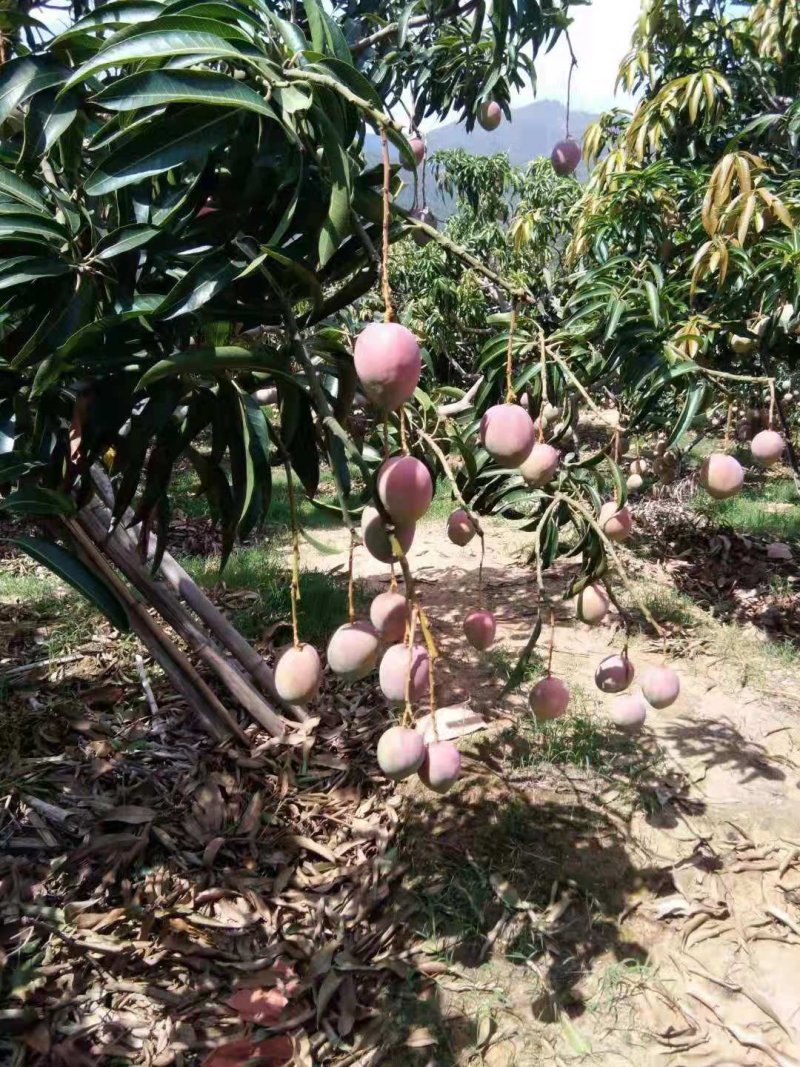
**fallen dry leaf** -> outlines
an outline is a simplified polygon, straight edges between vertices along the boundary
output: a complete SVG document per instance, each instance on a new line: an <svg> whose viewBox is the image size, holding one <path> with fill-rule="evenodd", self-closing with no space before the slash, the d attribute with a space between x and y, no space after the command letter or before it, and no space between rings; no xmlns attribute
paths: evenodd
<svg viewBox="0 0 800 1067"><path fill-rule="evenodd" d="M267 1025L277 1022L281 1017L285 1008L289 1002L287 997L276 988L259 989L240 989L227 999L226 1004L244 1020L262 1025Z"/></svg>
<svg viewBox="0 0 800 1067"><path fill-rule="evenodd" d="M284 1067L290 1063L293 1055L293 1042L288 1036L277 1036L261 1041L246 1039L237 1040L218 1047L203 1061L202 1067L242 1067L246 1064L250 1067Z"/></svg>

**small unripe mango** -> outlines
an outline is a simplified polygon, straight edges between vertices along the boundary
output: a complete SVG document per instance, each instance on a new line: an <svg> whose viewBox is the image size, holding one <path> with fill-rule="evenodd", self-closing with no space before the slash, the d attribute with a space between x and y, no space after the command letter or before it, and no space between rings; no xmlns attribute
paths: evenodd
<svg viewBox="0 0 800 1067"><path fill-rule="evenodd" d="M281 698L291 704L304 705L316 697L321 680L322 670L320 659L316 649L308 644L302 644L298 647L290 647L282 654L275 667L274 682L276 691Z"/></svg>
<svg viewBox="0 0 800 1067"><path fill-rule="evenodd" d="M408 607L406 598L398 592L387 591L377 595L373 600L370 609L370 620L373 626L384 641L394 643L402 640L404 636L408 617Z"/></svg>
<svg viewBox="0 0 800 1067"><path fill-rule="evenodd" d="M418 772L420 780L430 789L439 794L447 793L459 777L461 766L461 756L457 747L450 741L432 742L427 748L423 760Z"/></svg>
<svg viewBox="0 0 800 1067"><path fill-rule="evenodd" d="M529 696L529 703L532 711L538 721L547 721L559 718L565 714L569 703L570 695L569 688L565 682L559 678L549 675L534 685Z"/></svg>
<svg viewBox="0 0 800 1067"><path fill-rule="evenodd" d="M380 648L378 634L369 623L361 621L341 625L331 637L327 650L328 665L335 674L347 681L357 681L367 676L377 665Z"/></svg>
<svg viewBox="0 0 800 1067"><path fill-rule="evenodd" d="M447 535L450 541L460 547L466 546L475 536L477 531L468 513L462 508L458 508L451 513L447 521Z"/></svg>
<svg viewBox="0 0 800 1067"><path fill-rule="evenodd" d="M472 647L480 651L484 651L490 647L494 640L496 632L496 621L491 612L483 609L478 609L470 612L464 620L463 629L468 642Z"/></svg>
<svg viewBox="0 0 800 1067"><path fill-rule="evenodd" d="M425 745L421 734L413 729L395 726L384 732L379 739L377 749L377 761L380 768L387 777L394 781L403 780L419 769L425 757Z"/></svg>

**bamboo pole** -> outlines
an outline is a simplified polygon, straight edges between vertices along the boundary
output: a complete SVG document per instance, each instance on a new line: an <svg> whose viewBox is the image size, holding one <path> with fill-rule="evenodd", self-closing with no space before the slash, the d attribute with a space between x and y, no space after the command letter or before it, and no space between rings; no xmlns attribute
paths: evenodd
<svg viewBox="0 0 800 1067"><path fill-rule="evenodd" d="M158 574L178 597L182 598L201 620L218 641L230 652L274 705L296 716L296 709L282 701L275 690L273 672L263 658L236 629L217 606L206 595L168 551L164 551ZM102 468L96 465L92 469L92 478L101 498L109 509L114 506L114 495L110 480ZM151 534L148 540L148 560L152 559L155 548L155 539ZM130 521L133 512L127 511L122 521Z"/></svg>
<svg viewBox="0 0 800 1067"><path fill-rule="evenodd" d="M100 550L74 519L62 518L62 523L83 554L125 604L134 630L163 669L173 685L187 700L191 708L198 716L209 733L218 741L224 741L233 735L246 744L248 739L231 714L203 680L183 652L168 637L139 602L109 564Z"/></svg>
<svg viewBox="0 0 800 1067"><path fill-rule="evenodd" d="M106 553L125 576L144 596L206 666L215 674L231 695L251 716L273 736L280 737L285 733L284 723L262 696L230 661L226 659L192 620L181 603L169 588L156 582L139 559L133 539L130 534L119 526L109 535L110 513L96 501L91 503L78 514L77 520L92 539Z"/></svg>

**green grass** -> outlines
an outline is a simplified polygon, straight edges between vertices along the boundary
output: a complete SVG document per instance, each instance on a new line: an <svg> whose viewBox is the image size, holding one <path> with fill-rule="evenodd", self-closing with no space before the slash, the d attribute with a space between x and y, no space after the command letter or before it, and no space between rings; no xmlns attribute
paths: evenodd
<svg viewBox="0 0 800 1067"><path fill-rule="evenodd" d="M48 628L42 646L48 657L57 658L66 654L73 648L90 639L102 616L88 601L52 574L38 570L22 574L0 573L0 601L11 603L19 602L25 605L26 611L38 617L44 622L52 621L52 628Z"/></svg>
<svg viewBox="0 0 800 1067"><path fill-rule="evenodd" d="M489 665L493 673L505 683L509 680L516 665L518 656L503 648L493 648L482 654L483 660ZM525 665L522 676L515 690L535 681L544 673L544 666L539 657L534 653Z"/></svg>
<svg viewBox="0 0 800 1067"><path fill-rule="evenodd" d="M739 495L729 500L716 501L703 494L698 494L695 503L696 509L711 520L731 527L740 533L791 541L800 539L800 498L792 478L766 478L758 484L747 485Z"/></svg>
<svg viewBox="0 0 800 1067"><path fill-rule="evenodd" d="M640 604L647 608L651 614L661 624L675 624L685 627L694 625L697 621L700 610L693 602L690 597L672 588L653 585L649 585L638 590L639 596L637 605L631 604L629 598L625 598L628 602L628 606L638 608Z"/></svg>
<svg viewBox="0 0 800 1067"><path fill-rule="evenodd" d="M190 557L182 561L188 572L203 587L212 588L222 582L228 590L256 593L254 598L243 599L230 613L234 625L250 640L262 637L266 629L282 619L289 625L291 617L291 603L288 571L263 547L238 549L233 552L221 577L218 558ZM336 577L317 571L302 571L300 576L301 598L298 616L302 639L321 645L347 617L347 589L345 577ZM356 611L363 611L368 600L360 587L356 585Z"/></svg>

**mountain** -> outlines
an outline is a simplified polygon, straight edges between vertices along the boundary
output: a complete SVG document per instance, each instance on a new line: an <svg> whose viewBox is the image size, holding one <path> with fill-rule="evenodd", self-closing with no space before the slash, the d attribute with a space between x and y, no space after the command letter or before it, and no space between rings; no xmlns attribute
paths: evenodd
<svg viewBox="0 0 800 1067"><path fill-rule="evenodd" d="M523 166L536 157L543 155L549 156L554 144L565 136L566 108L558 101L542 100L513 110L511 123L504 120L496 131L485 131L477 124L469 135L460 123L452 123L433 130L427 137L429 152L446 149L462 148L474 155L487 155L507 151L512 164ZM581 139L587 126L596 120L597 115L572 111L570 118L571 134L577 139Z"/></svg>
<svg viewBox="0 0 800 1067"><path fill-rule="evenodd" d="M427 135L428 154L441 150L461 148L474 155L489 155L507 151L512 165L523 166L538 156L549 156L553 147L565 134L566 112L564 105L554 100L541 100L512 110L512 122L503 121L495 131L485 131L478 124L469 135L462 124L454 122L437 128ZM445 218L453 212L451 198L444 198L436 188L431 175L427 176L427 197L429 205L439 219ZM598 118L596 114L572 111L570 117L570 133L580 141L586 128ZM366 144L366 155L372 163L380 160L380 142L377 136L369 135ZM413 199L413 182L409 181L400 198L400 202L408 208ZM582 163L578 175L585 176L585 169Z"/></svg>

